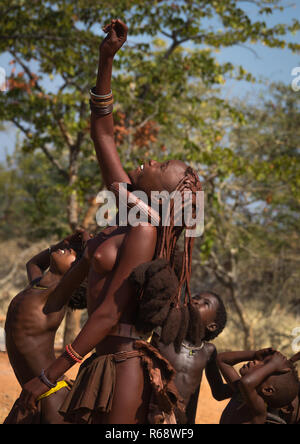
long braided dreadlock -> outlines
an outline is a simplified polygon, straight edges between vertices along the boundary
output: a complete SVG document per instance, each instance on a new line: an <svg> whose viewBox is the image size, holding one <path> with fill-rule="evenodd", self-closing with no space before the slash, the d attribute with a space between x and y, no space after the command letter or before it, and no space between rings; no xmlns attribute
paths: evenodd
<svg viewBox="0 0 300 444"><path fill-rule="evenodd" d="M192 263L192 254L195 237L189 237L186 232L184 243L184 249L181 261L181 266L178 270L178 251L177 254L177 265L176 263L176 246L184 228L191 228L187 226L179 227L175 226L178 217L181 221L185 203L178 210L176 215L174 199L170 199L170 224L168 225L163 223L161 235L158 244L158 257L163 258L169 262L171 269L175 272L177 266L178 290L174 292L170 302L170 310L163 324L161 338L162 342L167 345L173 342L177 350L180 350L181 344L187 335L188 329L194 343L197 344L201 339L199 336L199 329L200 323L198 310L193 306L190 287L190 283ZM195 197L197 192L203 190L197 174L192 168L188 167L183 178L178 184L175 190L183 197L186 192L190 193L191 200L188 200L189 205L191 202L195 207Z"/></svg>
<svg viewBox="0 0 300 444"><path fill-rule="evenodd" d="M200 324L199 313L192 303L190 284L192 261L192 252L195 238L185 234L183 254L178 254L177 243L184 229L193 228L187 225L177 225L178 220L182 221L182 216L186 203L191 203L195 210L196 193L202 189L197 173L192 168L188 167L185 172L184 176L173 191L182 197L180 209L175 204L174 198L169 200L169 210L167 214L168 220L161 218L162 222L158 228L158 238L154 260L136 268L129 278L136 286L140 296L139 305L139 311L136 323L136 327L139 331L148 332L158 326L162 327L161 340L167 345L173 342L175 346L176 352L180 350L181 344L188 332L190 337L196 345L200 342ZM131 198L135 205L139 206L138 198ZM153 209L148 206L148 214L153 216ZM111 188L115 193L119 187L114 184ZM141 202L141 211L145 213L145 204ZM191 200L185 201L186 191Z"/></svg>

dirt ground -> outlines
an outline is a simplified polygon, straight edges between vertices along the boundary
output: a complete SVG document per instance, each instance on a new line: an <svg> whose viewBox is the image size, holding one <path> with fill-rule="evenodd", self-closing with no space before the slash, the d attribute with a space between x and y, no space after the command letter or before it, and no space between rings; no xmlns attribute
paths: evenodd
<svg viewBox="0 0 300 444"><path fill-rule="evenodd" d="M20 393L20 387L16 379L13 371L11 367L6 352L0 352L0 424L4 423L3 422ZM197 416L197 424L218 424L222 412L227 403L225 402L217 402L213 400L206 380L204 379L201 390L198 407ZM79 366L75 365L68 373L68 376L72 378L76 376Z"/></svg>

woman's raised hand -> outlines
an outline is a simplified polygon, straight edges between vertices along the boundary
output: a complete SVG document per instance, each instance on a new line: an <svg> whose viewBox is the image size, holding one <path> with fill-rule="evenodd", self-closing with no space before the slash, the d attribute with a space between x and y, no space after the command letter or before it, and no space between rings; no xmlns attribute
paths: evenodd
<svg viewBox="0 0 300 444"><path fill-rule="evenodd" d="M128 27L121 20L117 19L118 20L112 20L112 22L104 27L103 30L107 35L103 41L100 46L100 53L101 57L114 57L118 50L123 46L127 39Z"/></svg>

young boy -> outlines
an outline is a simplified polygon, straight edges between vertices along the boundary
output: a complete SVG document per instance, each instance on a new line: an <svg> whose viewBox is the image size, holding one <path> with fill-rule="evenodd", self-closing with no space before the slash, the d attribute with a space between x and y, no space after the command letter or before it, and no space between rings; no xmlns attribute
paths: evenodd
<svg viewBox="0 0 300 444"><path fill-rule="evenodd" d="M232 399L224 411L220 423L225 424L296 424L300 422L300 411L299 394L300 386L298 376L294 364L300 357L298 354L289 360L280 353L270 348L255 352L251 351L235 352L223 353L218 356L218 361L219 367L224 377L234 392ZM239 375L233 366L246 361L250 361L242 367Z"/></svg>
<svg viewBox="0 0 300 444"><path fill-rule="evenodd" d="M202 323L201 330L202 344L197 347L192 344L188 336L182 345L180 353L176 353L173 344L167 346L159 341L159 336L155 334L154 341L154 345L158 348L160 352L172 365L176 371L175 384L179 393L183 399L185 410L185 417L177 411L177 422L183 424L194 424L195 420L199 393L202 380L203 371L205 370L207 379L210 385L214 398L219 401L232 397L232 391L223 381L216 363L217 353L215 346L209 342L219 336L226 326L227 320L226 310L222 300L218 295L212 292L205 292L193 297L193 301L199 311Z"/></svg>
<svg viewBox="0 0 300 444"><path fill-rule="evenodd" d="M41 375L42 369L47 367L55 358L54 345L55 335L64 317L65 311L68 305L72 308L83 308L79 290L74 294L89 272L89 263L86 257L79 259L83 252L83 244L90 238L87 233L77 232L58 244L40 253L29 261L26 266L27 270L29 285L12 300L8 310L5 327L6 337L6 346L9 359L19 383L22 386L34 377ZM17 400L4 424L56 424L63 423L62 417L58 414L58 410L68 391L68 383L62 379L55 390L50 391L39 401L38 412L34 414L28 411L21 411ZM83 301L86 307L85 296Z"/></svg>

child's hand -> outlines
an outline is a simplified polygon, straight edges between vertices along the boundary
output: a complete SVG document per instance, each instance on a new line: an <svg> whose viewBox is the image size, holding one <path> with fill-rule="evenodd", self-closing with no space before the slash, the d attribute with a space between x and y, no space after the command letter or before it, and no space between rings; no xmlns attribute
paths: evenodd
<svg viewBox="0 0 300 444"><path fill-rule="evenodd" d="M276 353L276 350L272 348L268 348L264 349L256 351L254 360L262 361L266 358L275 354L273 353Z"/></svg>
<svg viewBox="0 0 300 444"><path fill-rule="evenodd" d="M286 357L279 352L275 352L269 359L269 361L274 367L274 371L280 374L284 374L288 373L292 371L291 367L289 366L289 362Z"/></svg>
<svg viewBox="0 0 300 444"><path fill-rule="evenodd" d="M76 249L74 250L83 248L87 241L92 237L88 232L81 228L78 228L74 233L68 236L64 239L54 246L50 247L52 251L56 251L59 249L71 248Z"/></svg>
<svg viewBox="0 0 300 444"><path fill-rule="evenodd" d="M81 240L83 235L84 235L84 229L78 228L75 232L64 239L63 242L68 245L70 245L72 243L77 241L77 242Z"/></svg>
<svg viewBox="0 0 300 444"><path fill-rule="evenodd" d="M107 37L105 38L100 46L100 55L103 57L114 57L115 55L124 44L127 40L128 28L125 23L118 19L119 20L113 20L110 24L105 26L103 29L104 32L107 33Z"/></svg>
<svg viewBox="0 0 300 444"><path fill-rule="evenodd" d="M75 242L79 242L81 241L84 230L80 229L79 229L75 231L75 232L68 236L64 239L56 244L51 246L51 252L70 247L70 244L72 244Z"/></svg>

